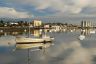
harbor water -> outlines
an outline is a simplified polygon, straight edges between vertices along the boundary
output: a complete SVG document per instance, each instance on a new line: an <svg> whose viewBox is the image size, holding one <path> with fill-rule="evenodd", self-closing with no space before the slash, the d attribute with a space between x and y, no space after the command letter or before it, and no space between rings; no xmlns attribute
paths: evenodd
<svg viewBox="0 0 96 64"><path fill-rule="evenodd" d="M55 32L53 33L47 33L50 35L54 37L55 39L53 43L54 43L54 45L49 47L50 48L46 48L45 51L45 53L43 53L43 50L35 51L30 50L29 54L30 54L29 59L29 61L30 59L29 64L96 64L96 41L95 37L96 39L96 34L92 34L91 36L87 36L86 39L82 40L82 41L78 39L79 35L79 33L77 32L62 32L58 33L60 32L56 33ZM13 51L14 48L15 50L15 46L11 46L11 48L8 43L9 42L15 43L15 36L11 35L4 35L0 36L0 64L27 64L28 62L28 50L19 50ZM23 35L25 34L20 34Z"/></svg>

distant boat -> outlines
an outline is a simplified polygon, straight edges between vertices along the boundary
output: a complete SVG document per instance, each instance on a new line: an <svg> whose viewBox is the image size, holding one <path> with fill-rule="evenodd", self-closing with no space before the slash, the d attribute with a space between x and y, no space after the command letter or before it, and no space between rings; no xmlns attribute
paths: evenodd
<svg viewBox="0 0 96 64"><path fill-rule="evenodd" d="M79 40L84 40L85 39L85 35L80 35L79 38Z"/></svg>
<svg viewBox="0 0 96 64"><path fill-rule="evenodd" d="M95 30L91 30L90 32L91 34L95 34Z"/></svg>

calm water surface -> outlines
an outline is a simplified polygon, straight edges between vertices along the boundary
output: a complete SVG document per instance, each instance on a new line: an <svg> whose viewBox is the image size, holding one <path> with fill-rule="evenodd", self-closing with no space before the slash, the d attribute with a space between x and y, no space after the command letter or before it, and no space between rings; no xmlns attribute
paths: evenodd
<svg viewBox="0 0 96 64"><path fill-rule="evenodd" d="M75 33L71 33L70 32L66 33L50 33L50 35L55 37L54 45L55 43L55 45L48 48L47 48L45 53L43 54L42 50L38 51L33 51L35 52L30 51L30 64L96 64L96 56L95 58L96 52L96 34L92 35L91 36L86 38L86 39L82 41L78 40L79 33L73 32ZM0 39L0 64L27 64L27 58L28 60L27 54L27 50L17 50L13 52L13 50L15 47L16 46L11 47L7 47L8 45L8 44L5 43L10 42L16 43L15 42L15 37L11 35L7 35L5 36L1 36ZM5 46L4 46L5 44L7 45Z"/></svg>

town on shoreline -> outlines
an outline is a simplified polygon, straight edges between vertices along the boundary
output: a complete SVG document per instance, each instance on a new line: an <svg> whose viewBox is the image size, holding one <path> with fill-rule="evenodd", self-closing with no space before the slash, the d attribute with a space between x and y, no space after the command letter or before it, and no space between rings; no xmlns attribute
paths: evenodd
<svg viewBox="0 0 96 64"><path fill-rule="evenodd" d="M39 20L32 20L31 22L25 21L16 21L18 22L14 21L16 22L9 21L11 22L8 21L0 20L0 32L18 32L22 31L21 32L30 30L29 29L30 26L30 29L34 30L34 29L38 30L39 29L46 29L47 31L58 32L63 32L67 30L72 31L74 31L80 29L84 30L85 29L95 29L96 28L94 24L93 26L93 23L90 21L81 21L81 24L70 24L66 22L67 23L54 22L55 23L50 22L52 23L44 23L43 21Z"/></svg>

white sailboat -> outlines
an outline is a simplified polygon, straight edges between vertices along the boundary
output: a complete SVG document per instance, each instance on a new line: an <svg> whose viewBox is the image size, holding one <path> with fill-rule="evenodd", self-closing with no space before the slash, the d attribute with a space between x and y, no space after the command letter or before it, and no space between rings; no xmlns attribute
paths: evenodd
<svg viewBox="0 0 96 64"><path fill-rule="evenodd" d="M30 26L29 28L29 36L28 37L24 37L22 36L16 37L16 49L26 49L38 47L39 48L44 47L44 48L48 47L53 43L51 42L55 39L54 38L46 35L42 35L44 36L38 38L32 37L30 35Z"/></svg>

